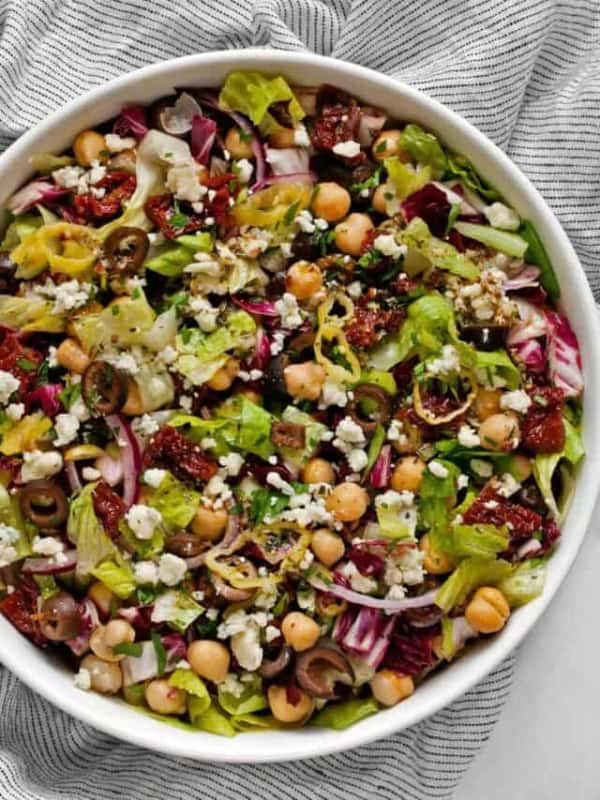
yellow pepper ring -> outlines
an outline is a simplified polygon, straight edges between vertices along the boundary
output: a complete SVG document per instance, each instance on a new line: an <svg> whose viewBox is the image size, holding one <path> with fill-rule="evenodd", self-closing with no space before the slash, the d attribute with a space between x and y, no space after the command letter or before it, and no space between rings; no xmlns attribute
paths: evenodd
<svg viewBox="0 0 600 800"><path fill-rule="evenodd" d="M361 371L360 365L343 332L337 325L325 324L319 327L314 344L314 350L316 359L325 369L329 375L340 382L355 383L360 379ZM331 361L323 352L323 341L336 342L340 353L350 366L350 370Z"/></svg>
<svg viewBox="0 0 600 800"><path fill-rule="evenodd" d="M90 270L98 256L100 244L93 230L85 226L64 222L43 226L29 235L11 253L11 258L22 271L22 277L33 277L47 266L54 272L67 274L75 277L79 277Z"/></svg>
<svg viewBox="0 0 600 800"><path fill-rule="evenodd" d="M353 318L354 314L354 304L350 297L341 291L337 291L329 296L319 307L317 313L318 321L320 326L328 324L338 326L342 326ZM342 306L346 312L343 316L337 315L330 315L331 311L336 304Z"/></svg>
<svg viewBox="0 0 600 800"><path fill-rule="evenodd" d="M312 187L306 184L290 183L279 183L255 193L242 203L233 209L233 215L239 225L251 225L263 227L270 227L275 225L286 217L294 207L294 216L301 211L308 207L311 199Z"/></svg>
<svg viewBox="0 0 600 800"><path fill-rule="evenodd" d="M421 396L420 387L416 379L413 383L413 404L415 411L420 418L428 424L434 426L444 424L451 421L464 413L470 407L474 400L476 395L476 390L472 387L465 401L460 407L445 415L441 416L437 416L424 407ZM468 377L471 387L475 386L470 374Z"/></svg>

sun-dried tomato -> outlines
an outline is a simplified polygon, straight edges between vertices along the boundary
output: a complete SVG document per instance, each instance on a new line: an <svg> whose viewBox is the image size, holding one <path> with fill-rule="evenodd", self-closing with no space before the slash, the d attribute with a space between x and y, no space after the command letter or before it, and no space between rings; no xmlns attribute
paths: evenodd
<svg viewBox="0 0 600 800"><path fill-rule="evenodd" d="M42 355L35 349L23 346L18 335L11 331L5 331L4 336L0 344L0 369L9 372L20 381L19 393L24 394L34 385L37 375L37 371L43 359Z"/></svg>
<svg viewBox="0 0 600 800"><path fill-rule="evenodd" d="M392 635L389 647L383 660L382 666L407 675L415 676L435 663L437 658L433 650L433 640L438 632L439 626L425 631L398 631Z"/></svg>
<svg viewBox="0 0 600 800"><path fill-rule="evenodd" d="M166 238L172 239L182 235L196 232L206 227L203 217L195 212L177 213L174 206L173 196L169 193L150 197L145 203L145 211L148 217L160 230ZM170 222L173 218L182 224L175 225Z"/></svg>
<svg viewBox="0 0 600 800"><path fill-rule="evenodd" d="M109 538L114 538L119 534L118 526L119 520L124 516L126 509L126 505L120 496L104 481L100 481L93 493L93 504L95 512L100 519Z"/></svg>
<svg viewBox="0 0 600 800"><path fill-rule="evenodd" d="M540 556L552 549L552 548L561 536L561 531L557 523L553 520L544 520L542 534L542 549L537 551L534 555Z"/></svg>
<svg viewBox="0 0 600 800"><path fill-rule="evenodd" d="M162 464L173 472L182 480L191 480L207 481L217 473L218 467L215 461L205 455L199 446L189 441L172 426L166 425L149 441L144 457L146 466L157 464Z"/></svg>
<svg viewBox="0 0 600 800"><path fill-rule="evenodd" d="M563 449L565 441L565 431L562 413L564 396L562 390L548 386L543 386L530 389L531 405L521 425L522 442L524 447L535 453L552 453L559 452Z"/></svg>
<svg viewBox="0 0 600 800"><path fill-rule="evenodd" d="M108 173L94 185L94 189L106 189L106 194L101 198L95 197L91 192L75 196L73 201L75 210L81 219L87 222L104 221L115 217L122 212L122 203L132 196L136 187L136 177L121 170Z"/></svg>
<svg viewBox="0 0 600 800"><path fill-rule="evenodd" d="M366 349L374 345L377 339L377 334L381 331L392 333L397 331L405 315L403 309L384 309L380 307L373 307L368 306L357 308L353 319L345 331L348 342L353 346Z"/></svg>
<svg viewBox="0 0 600 800"><path fill-rule="evenodd" d="M306 425L284 422L274 422L271 429L271 440L275 446L279 447L283 446L295 449L301 449L305 447L306 433Z"/></svg>
<svg viewBox="0 0 600 800"><path fill-rule="evenodd" d="M406 295L416 290L419 286L419 282L409 277L404 272L389 286L394 295Z"/></svg>
<svg viewBox="0 0 600 800"><path fill-rule="evenodd" d="M41 645L46 643L46 638L42 633L38 621L32 618L38 611L38 601L39 591L34 582L29 579L25 579L15 589L12 593L0 600L0 611L19 631L36 644Z"/></svg>
<svg viewBox="0 0 600 800"><path fill-rule="evenodd" d="M356 100L345 92L330 86L323 86L319 95L319 105L320 111L313 124L310 134L312 143L315 148L322 150L332 150L338 144L349 141L356 141L358 137L358 128L360 121L360 110ZM357 156L342 159L353 166L366 162L366 155L362 150Z"/></svg>
<svg viewBox="0 0 600 800"><path fill-rule="evenodd" d="M513 539L518 539L530 536L537 531L542 529L543 520L541 515L530 509L524 507L498 494L493 484L488 483L470 507L464 512L463 517L464 522L469 525L481 523L508 527Z"/></svg>

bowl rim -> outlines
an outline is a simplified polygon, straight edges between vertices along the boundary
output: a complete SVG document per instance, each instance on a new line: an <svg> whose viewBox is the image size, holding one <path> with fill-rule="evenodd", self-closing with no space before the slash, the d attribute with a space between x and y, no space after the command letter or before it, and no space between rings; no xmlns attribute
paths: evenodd
<svg viewBox="0 0 600 800"><path fill-rule="evenodd" d="M224 740L211 734L177 731L127 708L127 714L136 715L131 726L124 725L121 712L110 713L109 699L79 693L71 698L58 681L46 680L56 669L47 654L41 653L49 667L39 672L33 663L21 663L10 646L0 648L0 660L28 686L68 714L112 736L167 754L224 763L262 763L315 757L350 749L390 735L413 725L447 706L482 680L521 642L548 606L572 565L588 527L600 485L600 425L587 408L584 423L588 452L584 466L586 478L577 482L579 534L558 550L562 555L541 597L519 611L519 624L509 625L498 638L476 647L476 656L465 669L459 670L462 658L451 669L430 678L427 683L437 682L429 701L415 703L415 695L399 706L379 713L343 731L327 732L317 727L294 732L294 744L277 748L278 732L245 735L234 740L253 740L252 746L224 748ZM108 81L71 101L52 113L22 136L0 156L0 173L28 155L32 144L47 135L58 122L79 113L91 113L93 105L145 80L194 67L261 68L268 72L309 64L323 69L325 81L333 75L354 79L358 88L362 80L429 108L442 124L446 122L467 139L477 140L477 144L505 173L507 182L525 196L528 207L553 233L554 247L574 269L571 278L579 304L579 327L585 334L586 398L600 396L600 324L589 285L572 245L553 213L529 180L500 148L458 114L414 87L369 68L308 52L295 52L262 48L249 48L235 51L225 50L185 56L146 66ZM13 638L9 630L22 638L5 619L0 618L0 640Z"/></svg>

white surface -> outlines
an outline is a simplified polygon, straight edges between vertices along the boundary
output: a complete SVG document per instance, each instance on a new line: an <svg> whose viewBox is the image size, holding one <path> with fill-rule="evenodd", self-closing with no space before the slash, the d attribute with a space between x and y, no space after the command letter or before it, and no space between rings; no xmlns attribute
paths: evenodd
<svg viewBox="0 0 600 800"><path fill-rule="evenodd" d="M597 800L600 796L600 760L598 751L600 735L600 628L598 624L600 545L600 505L597 505L589 532L571 572L553 600L552 605L520 648L517 659L514 687L497 727L456 792L456 800Z"/></svg>
<svg viewBox="0 0 600 800"><path fill-rule="evenodd" d="M173 86L219 85L231 70L249 68L286 75L292 82L308 85L328 82L352 92L359 87L362 100L385 108L399 118L410 119L436 131L453 150L463 152L519 213L533 222L557 271L562 290L562 300L580 341L586 377L584 436L587 454L564 530L564 541L549 565L545 594L516 612L500 637L473 648L448 669L433 675L403 704L370 717L344 731L317 729L251 734L237 737L231 747L224 748L222 739L213 735L170 728L118 702L94 693L82 693L73 686L72 674L24 639L4 618L0 618L0 659L30 687L67 712L105 732L148 748L183 756L214 761L261 762L309 757L347 749L388 735L433 714L479 682L519 644L550 601L576 555L590 516L600 482L600 418L595 412L600 403L600 328L593 299L576 255L560 225L537 191L501 150L459 116L410 87L365 68L308 53L289 53L258 49L190 56L147 67L105 84L73 102L22 137L0 157L0 205L29 174L28 157L34 152L54 152L70 144L75 134L116 114L124 103L147 102L170 92Z"/></svg>

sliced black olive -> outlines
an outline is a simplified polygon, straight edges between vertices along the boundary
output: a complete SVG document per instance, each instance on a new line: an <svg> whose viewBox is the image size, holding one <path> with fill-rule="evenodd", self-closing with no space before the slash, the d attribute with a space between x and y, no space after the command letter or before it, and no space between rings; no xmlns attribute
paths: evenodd
<svg viewBox="0 0 600 800"><path fill-rule="evenodd" d="M312 262L318 258L321 254L319 248L315 243L312 235L304 232L299 232L292 243L292 252L295 259Z"/></svg>
<svg viewBox="0 0 600 800"><path fill-rule="evenodd" d="M532 481L529 481L522 486L517 495L518 502L527 507L540 512L545 513L547 509L543 497L536 484Z"/></svg>
<svg viewBox="0 0 600 800"><path fill-rule="evenodd" d="M64 491L55 481L43 479L30 482L21 489L19 495L19 500L21 511L24 517L29 520L39 528L50 530L58 528L66 522L69 510L68 502Z"/></svg>
<svg viewBox="0 0 600 800"><path fill-rule="evenodd" d="M296 663L296 677L300 686L313 697L326 698L332 699L336 697L335 684L335 672L352 680L354 676L352 668L346 656L340 651L329 646L319 645L298 655Z"/></svg>
<svg viewBox="0 0 600 800"><path fill-rule="evenodd" d="M18 282L15 277L16 266L10 258L8 253L4 252L0 252L0 293L5 294L15 294L18 288Z"/></svg>
<svg viewBox="0 0 600 800"><path fill-rule="evenodd" d="M40 628L44 636L51 641L61 642L74 638L79 634L81 623L81 613L78 605L74 598L66 592L62 591L44 601L41 608Z"/></svg>
<svg viewBox="0 0 600 800"><path fill-rule="evenodd" d="M373 434L378 424L386 426L391 418L392 408L392 403L389 394L381 387L375 384L366 383L356 387L353 391L353 398L348 407L348 413L363 430L366 434ZM373 401L376 405L375 411L370 414L371 419L365 419L362 415L360 404L362 400L368 400Z"/></svg>
<svg viewBox="0 0 600 800"><path fill-rule="evenodd" d="M198 556L207 549L207 543L191 533L179 532L169 537L165 544L165 549L169 552L173 553L183 558L192 558Z"/></svg>
<svg viewBox="0 0 600 800"><path fill-rule="evenodd" d="M493 325L488 326L484 325L469 325L462 328L461 334L463 338L470 342L478 349L485 351L493 351L504 347L507 329L505 326Z"/></svg>
<svg viewBox="0 0 600 800"><path fill-rule="evenodd" d="M82 381L82 396L89 409L98 414L104 415L113 413L119 410L125 402L128 388L127 379L124 373L105 361L98 360L92 362L85 371Z"/></svg>
<svg viewBox="0 0 600 800"><path fill-rule="evenodd" d="M413 628L427 628L437 624L440 620L442 616L441 610L434 605L421 608L407 609L402 615Z"/></svg>
<svg viewBox="0 0 600 800"><path fill-rule="evenodd" d="M276 395L286 395L287 391L284 378L284 369L289 365L289 357L283 353L270 360L264 373L264 384L268 394L270 392Z"/></svg>
<svg viewBox="0 0 600 800"><path fill-rule="evenodd" d="M145 231L136 227L123 226L114 230L107 239L104 245L104 253L109 265L109 271L112 277L131 276L137 272L145 260L149 247L149 238Z"/></svg>
<svg viewBox="0 0 600 800"><path fill-rule="evenodd" d="M289 665L292 655L290 647L284 643L275 659L264 659L259 670L262 677L269 679L276 677Z"/></svg>

